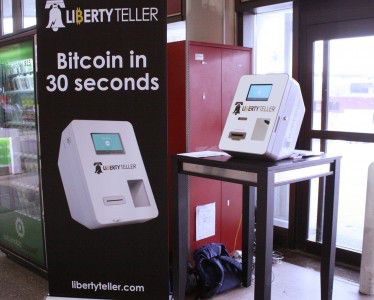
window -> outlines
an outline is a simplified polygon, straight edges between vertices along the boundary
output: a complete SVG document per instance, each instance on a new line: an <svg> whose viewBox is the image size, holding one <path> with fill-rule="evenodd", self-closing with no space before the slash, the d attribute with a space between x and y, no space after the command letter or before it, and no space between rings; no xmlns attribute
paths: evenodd
<svg viewBox="0 0 374 300"><path fill-rule="evenodd" d="M13 32L13 17L12 0L2 0L2 10L3 8L2 17L2 22L3 30L2 34L9 34Z"/></svg>
<svg viewBox="0 0 374 300"><path fill-rule="evenodd" d="M255 14L255 41L254 45L255 55L255 73L259 74L274 73L285 73L292 74L292 8L282 9L281 10L260 12L264 10L257 9L259 13Z"/></svg>
<svg viewBox="0 0 374 300"><path fill-rule="evenodd" d="M36 25L36 5L35 0L24 0L22 1L23 15L23 28L27 28Z"/></svg>
<svg viewBox="0 0 374 300"><path fill-rule="evenodd" d="M169 43L179 41L186 40L186 22L184 21L181 21L179 22L168 23L167 26L167 42Z"/></svg>
<svg viewBox="0 0 374 300"><path fill-rule="evenodd" d="M286 73L292 76L292 14L293 16L292 2L287 2L279 4L256 8L254 14L248 14L244 16L243 29L243 45L249 47L253 47L254 51L254 74L279 73ZM289 186L280 186L275 191L274 224L279 227L288 228L289 210L289 200L290 190Z"/></svg>
<svg viewBox="0 0 374 300"><path fill-rule="evenodd" d="M1 0L0 10L1 14L2 30L1 35L5 35L18 32L23 29L31 27L36 25L36 0L16 0L18 1L10 0ZM15 3L18 5L13 5Z"/></svg>

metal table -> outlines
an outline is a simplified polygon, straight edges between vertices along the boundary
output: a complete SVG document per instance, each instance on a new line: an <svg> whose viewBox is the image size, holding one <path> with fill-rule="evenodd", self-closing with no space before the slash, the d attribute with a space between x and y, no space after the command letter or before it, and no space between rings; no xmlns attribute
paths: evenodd
<svg viewBox="0 0 374 300"><path fill-rule="evenodd" d="M326 177L324 209L323 238L321 256L321 300L332 300L333 281L335 266L336 236L338 201L340 162L341 157L323 156L294 160L290 159L276 162L263 161L256 159L233 158L226 156L200 158L178 155L173 158L173 175L174 203L173 214L174 218L173 275L174 300L181 300L185 298L188 252L188 214L189 210L187 176L195 176L242 184L243 190L243 229L242 233L243 271L242 283L245 288L251 285L251 269L253 254L255 218L255 202L254 189L257 189L256 227L255 300L266 300L271 299L272 260L273 240L274 189L278 186L322 177Z"/></svg>

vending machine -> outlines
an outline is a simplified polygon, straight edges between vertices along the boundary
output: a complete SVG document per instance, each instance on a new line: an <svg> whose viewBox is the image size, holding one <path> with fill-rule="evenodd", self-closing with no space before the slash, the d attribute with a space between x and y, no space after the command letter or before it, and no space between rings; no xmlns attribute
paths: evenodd
<svg viewBox="0 0 374 300"><path fill-rule="evenodd" d="M34 45L33 37L0 47L0 249L7 254L45 271L44 241L40 181L40 155L38 143L37 108L34 85L35 72L34 53Z"/></svg>

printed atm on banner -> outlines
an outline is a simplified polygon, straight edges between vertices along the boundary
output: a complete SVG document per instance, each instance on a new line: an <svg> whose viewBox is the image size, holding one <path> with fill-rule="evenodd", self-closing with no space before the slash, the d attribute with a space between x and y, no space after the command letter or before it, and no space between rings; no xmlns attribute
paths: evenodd
<svg viewBox="0 0 374 300"><path fill-rule="evenodd" d="M21 141L20 133L19 129L7 128L0 128L0 174L4 175L11 174L17 174L22 173L21 154L21 150L22 146L25 146L25 141ZM28 150L27 148L23 150Z"/></svg>
<svg viewBox="0 0 374 300"><path fill-rule="evenodd" d="M228 117L221 138L219 145L220 149L229 153L234 156L246 156L265 157L272 160L277 160L289 157L293 154L305 112L305 108L299 84L293 79L286 74L269 74L267 75L248 75L244 76L240 79Z"/></svg>
<svg viewBox="0 0 374 300"><path fill-rule="evenodd" d="M132 125L128 122L116 121L99 121L73 120L65 129L62 134L58 164L70 212L73 219L90 229L145 222L158 216L158 210L149 181Z"/></svg>

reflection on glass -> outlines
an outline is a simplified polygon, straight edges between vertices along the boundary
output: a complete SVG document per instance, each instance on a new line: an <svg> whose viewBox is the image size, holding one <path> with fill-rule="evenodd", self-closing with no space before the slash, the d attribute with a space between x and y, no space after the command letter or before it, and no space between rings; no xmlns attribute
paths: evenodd
<svg viewBox="0 0 374 300"><path fill-rule="evenodd" d="M374 61L373 57L374 49L374 36L330 40L329 45L330 50L329 57L329 98L328 121L328 130L352 132L374 133Z"/></svg>
<svg viewBox="0 0 374 300"><path fill-rule="evenodd" d="M36 125L36 108L34 92L34 78L33 45L32 41L0 48L0 87L1 91L0 98L0 245L24 257L41 266L44 266L44 259L41 216L41 201L39 185L39 161Z"/></svg>
<svg viewBox="0 0 374 300"><path fill-rule="evenodd" d="M308 239L312 241L317 241L317 227L318 205L318 198L319 184L319 180L317 177L316 179L312 179L310 182L309 209L309 214ZM316 139L312 139L312 151L317 151L315 152L321 151L321 145L320 140Z"/></svg>
<svg viewBox="0 0 374 300"><path fill-rule="evenodd" d="M313 56L313 89L312 93L313 101L313 108L312 129L315 130L321 130L321 113L322 93L323 71L323 41L314 41Z"/></svg>
<svg viewBox="0 0 374 300"><path fill-rule="evenodd" d="M12 0L2 0L2 7L1 7L3 11L2 17L3 19L3 34L9 34L13 32L13 26L12 7Z"/></svg>
<svg viewBox="0 0 374 300"><path fill-rule="evenodd" d="M288 224L289 216L289 202L290 190L289 185L283 185L285 186L276 187L274 193L274 225L280 227L284 228L288 228L289 222Z"/></svg>
<svg viewBox="0 0 374 300"><path fill-rule="evenodd" d="M342 160L340 178L338 221L337 238L337 247L358 251L362 251L362 244L364 220L366 198L367 176L367 171L369 166L374 160L374 143L365 143L327 140L327 152L332 155L342 155ZM318 194L318 180L313 180L311 187L310 205L309 226L309 240L316 241L316 229ZM312 150L318 150L317 147Z"/></svg>
<svg viewBox="0 0 374 300"><path fill-rule="evenodd" d="M36 5L35 0L24 0L22 1L23 9L23 28L31 27L32 26L36 25Z"/></svg>
<svg viewBox="0 0 374 300"><path fill-rule="evenodd" d="M374 143L364 143L340 141L327 141L327 150L329 154L343 155L341 167L340 179L339 202L338 228L337 235L337 245L341 247L361 251L362 245L364 218L366 198L367 177L368 167L374 160Z"/></svg>

